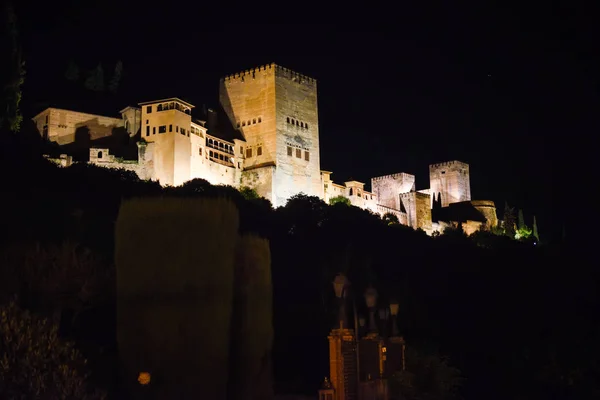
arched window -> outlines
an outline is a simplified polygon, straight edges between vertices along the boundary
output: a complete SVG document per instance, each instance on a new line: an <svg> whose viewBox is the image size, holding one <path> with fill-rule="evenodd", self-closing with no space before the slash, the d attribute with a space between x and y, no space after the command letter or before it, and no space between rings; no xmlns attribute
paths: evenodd
<svg viewBox="0 0 600 400"><path fill-rule="evenodd" d="M157 107L157 111L162 111L163 109L162 103L161 105L160 103Z"/></svg>
<svg viewBox="0 0 600 400"><path fill-rule="evenodd" d="M102 152L103 151L99 151L97 154L97 158L101 159L103 155Z"/></svg>
<svg viewBox="0 0 600 400"><path fill-rule="evenodd" d="M287 122L289 125L290 121L290 119L288 116L287 118Z"/></svg>
<svg viewBox="0 0 600 400"><path fill-rule="evenodd" d="M350 188L349 193L350 196L354 195L353 194L353 190L354 189Z"/></svg>
<svg viewBox="0 0 600 400"><path fill-rule="evenodd" d="M254 124L256 124L256 119L253 119L252 122Z"/></svg>
<svg viewBox="0 0 600 400"><path fill-rule="evenodd" d="M262 121L260 116L258 119L258 123L261 123Z"/></svg>

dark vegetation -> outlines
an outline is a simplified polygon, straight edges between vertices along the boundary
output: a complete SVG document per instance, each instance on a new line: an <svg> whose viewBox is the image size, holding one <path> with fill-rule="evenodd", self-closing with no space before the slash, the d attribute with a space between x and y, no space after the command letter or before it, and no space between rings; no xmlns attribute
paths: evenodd
<svg viewBox="0 0 600 400"><path fill-rule="evenodd" d="M2 41L3 94L0 121L0 166L3 172L0 242L0 397L7 399L57 397L95 398L122 393L127 384L121 380L120 351L137 351L134 338L126 350L117 348L117 284L115 262L123 264L150 246L122 236L119 243L114 232L141 231L132 213L116 228L119 212L126 199L145 198L150 208L153 200L178 198L190 205L208 200L232 202L239 211L239 226L230 229L233 242L242 237L233 255L224 250L223 258L236 259L227 271L234 276L233 302L246 306L229 308L247 328L261 332L271 318L255 310L268 306L263 298L253 297L258 287L269 291L268 275L239 284L239 277L258 273L248 266L263 265L271 258L274 332L272 356L276 392L315 392L322 378L328 374L326 337L336 315L331 281L338 271L347 273L358 295L371 283L378 289L382 305L392 297L400 300L399 327L411 347L420 349L407 362L411 373L395 383L394 390L408 398L442 399L457 367L463 376L460 392L465 398L508 399L599 398L600 386L597 274L591 261L579 259L580 249L567 242L533 246L531 241L519 241L484 231L467 238L461 230L450 230L434 238L397 224L390 215L383 219L340 202L329 206L316 198L299 195L277 210L248 190L212 186L200 179L177 188L162 188L156 183L139 181L132 173L102 169L82 164L61 170L42 158L44 145L32 129L20 129L20 87L24 71L11 18L4 21ZM175 266L181 266L198 256L189 234L190 224L179 211L171 224L161 223L144 234L153 234L157 243L167 244ZM237 370L227 372L245 388L269 378L259 376L249 383L247 370L256 370L257 354L247 354ZM144 256L153 275L173 266L161 264L156 248ZM224 265L224 259L214 257L197 261L203 275ZM218 322L205 321L197 326L186 327L185 332L202 331L205 339ZM165 337L144 338L156 351L155 357L170 355L158 345ZM183 284L177 274L155 289L170 290ZM255 348L270 341L267 329L261 335L247 338ZM115 241L129 251L115 257ZM173 315L163 309L165 330ZM516 225L513 213L506 217L511 230ZM364 302L357 298L359 313L364 315ZM263 249L244 254L245 246ZM236 331L227 340L243 340ZM269 240L270 256L261 237ZM166 215L163 209L156 206L156 215ZM243 354L239 344L228 347ZM212 224L216 238L224 238ZM91 79L88 86L101 90Z"/></svg>
<svg viewBox="0 0 600 400"><path fill-rule="evenodd" d="M459 368L464 378L460 392L467 397L507 398L551 396L560 393L562 399L597 392L598 356L595 274L589 263L578 262L567 243L551 243L541 246L482 231L470 237L456 229L434 238L345 204L328 205L317 198L298 195L285 206L274 211L266 200L257 198L251 191L211 185L199 179L177 188L162 188L156 183L141 181L131 173L78 164L62 169L25 150L40 148L34 145L25 146L26 137L8 136L2 159L5 176L2 215L2 302L17 298L19 306L58 322L60 337L75 342L89 361L92 382L110 393L118 387L117 368L114 253L115 224L122 201L135 197L201 199L228 198L239 208L239 232L269 239L272 262L274 343L273 358L277 392L314 392L323 376L327 375L327 336L335 314L331 281L337 272L346 272L359 295L371 283L378 289L382 305L392 296L400 300L399 328L409 342L427 355L449 356L451 366ZM187 249L170 244L170 254L174 255ZM359 313L364 313L362 300L358 298ZM190 243L182 230L182 243ZM173 231L182 228L173 222ZM211 261L205 268L217 266Z"/></svg>

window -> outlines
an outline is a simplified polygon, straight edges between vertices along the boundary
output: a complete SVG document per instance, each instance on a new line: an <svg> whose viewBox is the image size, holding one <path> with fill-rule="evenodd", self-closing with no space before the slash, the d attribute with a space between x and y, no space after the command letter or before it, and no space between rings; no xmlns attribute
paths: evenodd
<svg viewBox="0 0 600 400"><path fill-rule="evenodd" d="M261 156L262 154L262 146L258 146L257 149L257 156Z"/></svg>
<svg viewBox="0 0 600 400"><path fill-rule="evenodd" d="M252 124L256 124L256 119L253 119L252 122Z"/></svg>
<svg viewBox="0 0 600 400"><path fill-rule="evenodd" d="M101 159L103 154L102 155L102 151L99 151L97 155L98 156L96 157Z"/></svg>
<svg viewBox="0 0 600 400"><path fill-rule="evenodd" d="M301 151L302 153L301 149L296 149L296 156L297 158L301 158Z"/></svg>
<svg viewBox="0 0 600 400"><path fill-rule="evenodd" d="M153 135L156 134L156 127L153 127Z"/></svg>
<svg viewBox="0 0 600 400"><path fill-rule="evenodd" d="M179 132L179 128L180 127L176 126L176 132Z"/></svg>
<svg viewBox="0 0 600 400"><path fill-rule="evenodd" d="M305 129L308 129L309 127L309 126L306 122L305 124Z"/></svg>
<svg viewBox="0 0 600 400"><path fill-rule="evenodd" d="M288 117L286 118L288 125L290 122L290 118Z"/></svg>
<svg viewBox="0 0 600 400"><path fill-rule="evenodd" d="M291 146L287 146L287 154L288 156L292 156L292 148Z"/></svg>
<svg viewBox="0 0 600 400"><path fill-rule="evenodd" d="M162 103L161 105L160 103L157 107L157 111L162 111L163 109Z"/></svg>
<svg viewBox="0 0 600 400"><path fill-rule="evenodd" d="M146 136L149 136L150 134L150 127L148 126L146 126Z"/></svg>
<svg viewBox="0 0 600 400"><path fill-rule="evenodd" d="M147 106L147 111L145 112L149 113L152 113L152 106Z"/></svg>
<svg viewBox="0 0 600 400"><path fill-rule="evenodd" d="M167 129L166 130L166 125L162 125L164 126L159 126L159 133L166 133Z"/></svg>
<svg viewBox="0 0 600 400"><path fill-rule="evenodd" d="M305 157L305 161L310 161L309 152L307 151L304 152Z"/></svg>
<svg viewBox="0 0 600 400"><path fill-rule="evenodd" d="M172 132L172 125L173 124L169 125L169 132Z"/></svg>
<svg viewBox="0 0 600 400"><path fill-rule="evenodd" d="M246 151L246 158L248 158L252 157L252 150L251 148L247 148Z"/></svg>
<svg viewBox="0 0 600 400"><path fill-rule="evenodd" d="M181 128L180 131L181 134L185 136L186 134L186 132L184 128Z"/></svg>
<svg viewBox="0 0 600 400"><path fill-rule="evenodd" d="M199 147L199 155L202 156L202 149L203 148Z"/></svg>
<svg viewBox="0 0 600 400"><path fill-rule="evenodd" d="M246 122L244 120L242 123L242 126L246 126Z"/></svg>
<svg viewBox="0 0 600 400"><path fill-rule="evenodd" d="M350 188L349 193L350 196L354 195L353 194L353 190L354 189Z"/></svg>
<svg viewBox="0 0 600 400"><path fill-rule="evenodd" d="M149 124L149 120L147 118L146 123L147 124Z"/></svg>
<svg viewBox="0 0 600 400"><path fill-rule="evenodd" d="M261 117L258 118L258 123L261 123L262 121Z"/></svg>
<svg viewBox="0 0 600 400"><path fill-rule="evenodd" d="M240 154L243 155L243 148L244 147L240 146Z"/></svg>

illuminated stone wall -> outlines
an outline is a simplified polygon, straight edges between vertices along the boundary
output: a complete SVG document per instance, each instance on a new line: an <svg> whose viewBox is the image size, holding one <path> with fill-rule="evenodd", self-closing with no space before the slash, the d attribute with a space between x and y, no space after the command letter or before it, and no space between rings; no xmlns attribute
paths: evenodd
<svg viewBox="0 0 600 400"><path fill-rule="evenodd" d="M273 194L261 193L271 200L274 206L284 205L291 196L302 193L323 197L320 173L318 129L317 89L315 80L274 64L270 64L227 76L220 81L220 102L231 120L241 131L246 140L244 166L249 169L264 168L270 169L275 166L274 175L269 172L257 174L266 181L256 181L258 193L271 187ZM253 181L246 178L245 182Z"/></svg>
<svg viewBox="0 0 600 400"><path fill-rule="evenodd" d="M400 210L400 205L399 194L410 192L415 190L415 176L407 173L398 173L394 174L372 178L371 181L372 192L377 196L379 204L393 209Z"/></svg>
<svg viewBox="0 0 600 400"><path fill-rule="evenodd" d="M300 192L314 196L322 196L322 190L320 174L319 137L317 95L317 84L315 80L282 67L275 67L277 130L277 142L274 205L282 205L292 196Z"/></svg>
<svg viewBox="0 0 600 400"><path fill-rule="evenodd" d="M439 192L441 193L442 207L445 207L452 203L467 201L471 200L469 165L459 161L452 161L429 165L430 183L430 188L431 194L436 196L436 200Z"/></svg>
<svg viewBox="0 0 600 400"><path fill-rule="evenodd" d="M421 229L430 234L432 230L432 220L430 195L418 192L410 192L398 195L406 211L407 219L407 225L412 227L414 229Z"/></svg>
<svg viewBox="0 0 600 400"><path fill-rule="evenodd" d="M477 209L486 219L486 226L489 228L498 226L498 219L495 204L493 201L487 200L474 200L470 202L476 210Z"/></svg>
<svg viewBox="0 0 600 400"><path fill-rule="evenodd" d="M70 144L78 140L94 140L112 135L115 129L123 127L123 120L119 118L114 118L54 108L49 108L32 118L42 136L47 135L47 139L60 145Z"/></svg>
<svg viewBox="0 0 600 400"><path fill-rule="evenodd" d="M241 172L240 186L254 188L258 195L264 197L272 202L272 194L274 193L273 182L274 184L275 166L273 164L263 166L253 167L246 169Z"/></svg>

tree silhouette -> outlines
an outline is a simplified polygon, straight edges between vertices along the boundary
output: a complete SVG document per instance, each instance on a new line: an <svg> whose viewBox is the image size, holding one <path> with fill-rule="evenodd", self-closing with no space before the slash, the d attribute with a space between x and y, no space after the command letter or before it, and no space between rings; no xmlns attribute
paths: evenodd
<svg viewBox="0 0 600 400"><path fill-rule="evenodd" d="M86 361L71 343L65 342L59 338L57 325L49 323L46 319L40 318L20 309L16 303L12 302L0 307L0 349L2 353L0 360L0 397L6 399L44 398L65 399L69 398L86 399L102 399L106 396L101 392L90 393L87 384L87 375L85 371Z"/></svg>
<svg viewBox="0 0 600 400"><path fill-rule="evenodd" d="M65 73L65 77L67 80L75 82L79 80L80 74L79 68L75 62L73 61L75 60L70 60L69 64Z"/></svg>
<svg viewBox="0 0 600 400"><path fill-rule="evenodd" d="M534 215L533 220L533 235L539 243L539 237L536 218Z"/></svg>
<svg viewBox="0 0 600 400"><path fill-rule="evenodd" d="M113 93L116 93L119 87L120 82L122 77L123 67L122 61L118 60L115 66L114 72L108 87L109 91Z"/></svg>
<svg viewBox="0 0 600 400"><path fill-rule="evenodd" d="M25 73L19 41L17 18L11 4L6 2L3 8L2 35L0 35L0 52L2 59L2 63L0 63L0 78L3 92L0 97L0 129L5 128L13 132L18 132L23 118L19 108L22 96L21 86L24 82L24 77Z"/></svg>
<svg viewBox="0 0 600 400"><path fill-rule="evenodd" d="M514 208L510 207L506 201L505 203L504 214L503 219L504 231L505 235L510 236L508 237L514 238L516 233L515 227L515 223Z"/></svg>
<svg viewBox="0 0 600 400"><path fill-rule="evenodd" d="M524 229L526 225L525 226L523 211L524 210L520 209L518 211L518 229L520 230Z"/></svg>
<svg viewBox="0 0 600 400"><path fill-rule="evenodd" d="M90 71L88 76L84 84L86 88L90 90L99 92L104 91L105 88L104 83L104 74L103 69L100 63L96 68Z"/></svg>

